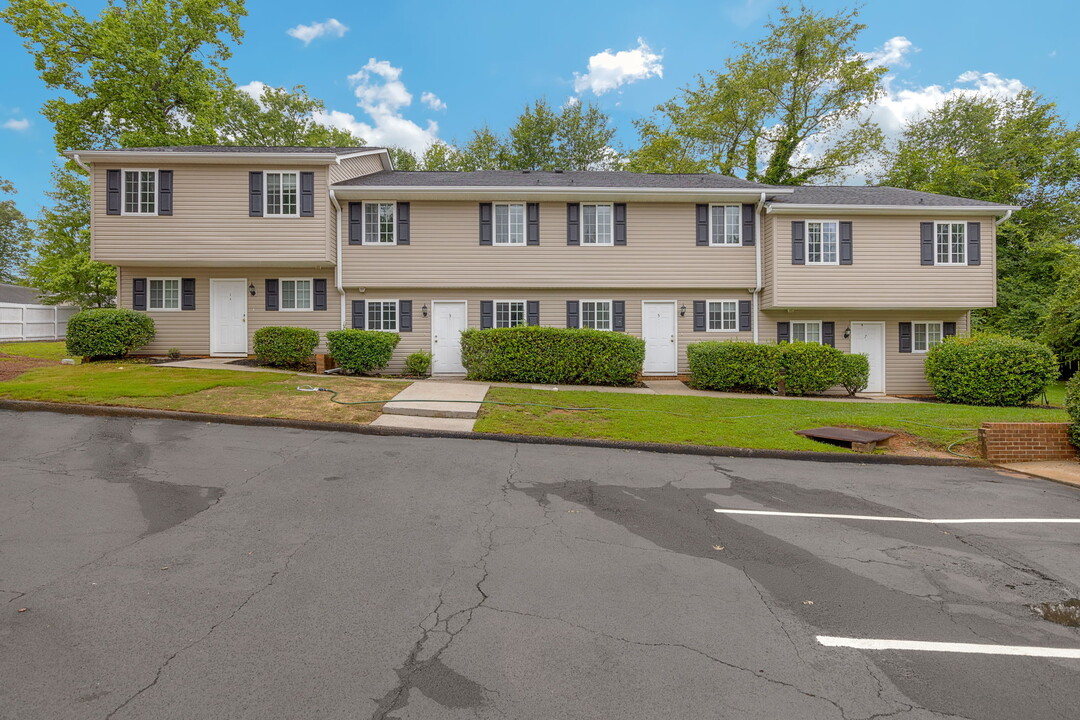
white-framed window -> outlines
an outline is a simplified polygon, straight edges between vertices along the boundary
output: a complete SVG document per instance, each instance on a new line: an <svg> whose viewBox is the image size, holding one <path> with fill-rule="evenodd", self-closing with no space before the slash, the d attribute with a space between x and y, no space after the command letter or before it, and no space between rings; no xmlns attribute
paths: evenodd
<svg viewBox="0 0 1080 720"><path fill-rule="evenodd" d="M740 205L711 205L710 210L710 245L716 246L735 245L742 245L742 209Z"/></svg>
<svg viewBox="0 0 1080 720"><path fill-rule="evenodd" d="M298 191L299 173L295 171L265 171L264 176L264 190L265 206L264 217L299 217Z"/></svg>
<svg viewBox="0 0 1080 720"><path fill-rule="evenodd" d="M309 311L313 310L312 287L312 279L280 279L280 309L284 311Z"/></svg>
<svg viewBox="0 0 1080 720"><path fill-rule="evenodd" d="M935 222L935 265L966 265L966 224L962 222Z"/></svg>
<svg viewBox="0 0 1080 720"><path fill-rule="evenodd" d="M526 245L526 204L512 203L496 203L494 207L494 245Z"/></svg>
<svg viewBox="0 0 1080 720"><path fill-rule="evenodd" d="M721 301L707 301L707 330L719 332L738 332L738 302L731 300L723 300Z"/></svg>
<svg viewBox="0 0 1080 720"><path fill-rule="evenodd" d="M838 230L839 222L830 220L806 221L807 259L807 264L835 265L839 264L838 254L839 236Z"/></svg>
<svg viewBox="0 0 1080 720"><path fill-rule="evenodd" d="M799 321L790 323L790 338L792 342L821 343L821 321Z"/></svg>
<svg viewBox="0 0 1080 720"><path fill-rule="evenodd" d="M580 300L581 327L590 329L610 331L613 327L612 300L607 300Z"/></svg>
<svg viewBox="0 0 1080 720"><path fill-rule="evenodd" d="M124 169L123 174L123 215L155 215L157 211L157 169Z"/></svg>
<svg viewBox="0 0 1080 720"><path fill-rule="evenodd" d="M943 338L943 324L940 322L916 322L912 324L912 351L916 353L925 353L931 348L941 343Z"/></svg>
<svg viewBox="0 0 1080 720"><path fill-rule="evenodd" d="M366 329L370 330L391 331L398 332L398 300L373 300L367 301L365 317Z"/></svg>
<svg viewBox="0 0 1080 720"><path fill-rule="evenodd" d="M148 283L148 294L147 309L153 311L163 311L180 310L180 278L149 278Z"/></svg>
<svg viewBox="0 0 1080 720"><path fill-rule="evenodd" d="M614 239L613 204L582 204L580 224L581 232L580 244L585 245L614 245Z"/></svg>
<svg viewBox="0 0 1080 720"><path fill-rule="evenodd" d="M526 301L510 300L512 301L494 301L494 326L497 328L506 328L526 325Z"/></svg>
<svg viewBox="0 0 1080 720"><path fill-rule="evenodd" d="M372 201L374 202L364 202L363 245L396 245L396 202Z"/></svg>

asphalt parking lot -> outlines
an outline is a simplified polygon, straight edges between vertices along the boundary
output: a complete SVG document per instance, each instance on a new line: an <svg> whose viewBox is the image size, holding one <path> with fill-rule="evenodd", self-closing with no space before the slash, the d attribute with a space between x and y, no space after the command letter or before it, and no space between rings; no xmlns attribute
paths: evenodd
<svg viewBox="0 0 1080 720"><path fill-rule="evenodd" d="M842 464L690 456L483 441L370 436L173 421L0 412L0 717L21 720L71 718L780 718L859 720L874 718L1075 718L1080 704L1080 657L1044 657L1048 648L1080 655L1080 629L1047 622L1030 606L1080 596L1080 523L1050 522L1080 518L1080 489L978 468ZM931 643L917 649L893 648L896 641ZM715 510L767 510L768 516Z"/></svg>

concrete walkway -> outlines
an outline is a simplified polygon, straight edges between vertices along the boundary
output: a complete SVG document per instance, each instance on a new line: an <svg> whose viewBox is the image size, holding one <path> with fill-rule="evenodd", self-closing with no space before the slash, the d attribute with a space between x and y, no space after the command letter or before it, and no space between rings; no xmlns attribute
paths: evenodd
<svg viewBox="0 0 1080 720"><path fill-rule="evenodd" d="M481 383L448 382L441 380L423 380L412 383L384 405L381 415L371 425L428 430L436 429L458 431L471 431L489 386Z"/></svg>
<svg viewBox="0 0 1080 720"><path fill-rule="evenodd" d="M1038 461L1001 464L1000 467L1034 476L1080 487L1080 461L1055 460L1053 461Z"/></svg>

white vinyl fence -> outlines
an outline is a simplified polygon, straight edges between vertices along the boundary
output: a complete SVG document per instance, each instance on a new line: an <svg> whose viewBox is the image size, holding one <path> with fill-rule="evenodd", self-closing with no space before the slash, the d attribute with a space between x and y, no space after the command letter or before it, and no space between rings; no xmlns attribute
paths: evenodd
<svg viewBox="0 0 1080 720"><path fill-rule="evenodd" d="M6 303L0 302L0 341L59 340L65 337L68 319L80 310L77 307Z"/></svg>

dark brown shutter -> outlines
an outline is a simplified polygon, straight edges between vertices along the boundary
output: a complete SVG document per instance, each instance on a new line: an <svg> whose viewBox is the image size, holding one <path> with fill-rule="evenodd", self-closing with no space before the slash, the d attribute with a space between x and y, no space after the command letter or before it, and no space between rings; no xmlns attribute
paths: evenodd
<svg viewBox="0 0 1080 720"><path fill-rule="evenodd" d="M981 223L977 222L969 222L967 225L967 265L981 265Z"/></svg>
<svg viewBox="0 0 1080 720"><path fill-rule="evenodd" d="M480 303L480 329L485 330L494 328L494 305L493 301L487 300L482 300Z"/></svg>
<svg viewBox="0 0 1080 720"><path fill-rule="evenodd" d="M709 218L710 206L707 204L696 204L696 246L707 246L710 244L709 239Z"/></svg>
<svg viewBox="0 0 1080 720"><path fill-rule="evenodd" d="M299 173L299 184L300 188L299 199L299 213L301 217L314 217L314 172L305 171Z"/></svg>
<svg viewBox="0 0 1080 720"><path fill-rule="evenodd" d="M805 221L793 221L791 225L791 234L792 246L791 263L794 265L805 265L806 260L805 251Z"/></svg>
<svg viewBox="0 0 1080 720"><path fill-rule="evenodd" d="M751 301L747 300L741 300L738 305L739 331L750 331L752 328L751 305Z"/></svg>
<svg viewBox="0 0 1080 720"><path fill-rule="evenodd" d="M747 246L755 246L756 206L754 203L744 203L742 206L742 245Z"/></svg>
<svg viewBox="0 0 1080 720"><path fill-rule="evenodd" d="M620 300L612 301L612 330L620 332L625 332L625 301Z"/></svg>
<svg viewBox="0 0 1080 720"><path fill-rule="evenodd" d="M912 322L899 322L899 352L904 353L912 353Z"/></svg>
<svg viewBox="0 0 1080 720"><path fill-rule="evenodd" d="M195 296L196 288L196 280L193 278L183 278L181 281L181 310L196 310L196 300Z"/></svg>
<svg viewBox="0 0 1080 720"><path fill-rule="evenodd" d="M830 321L823 321L821 324L821 334L822 344L832 347L835 347L835 323Z"/></svg>
<svg viewBox="0 0 1080 720"><path fill-rule="evenodd" d="M493 244L493 207L492 203L479 203L479 244L483 246L489 246Z"/></svg>
<svg viewBox="0 0 1080 720"><path fill-rule="evenodd" d="M921 265L926 266L931 266L935 264L934 226L934 222L920 222L920 231Z"/></svg>
<svg viewBox="0 0 1080 720"><path fill-rule="evenodd" d="M158 170L158 187L157 214L163 216L171 216L173 213L173 170Z"/></svg>
<svg viewBox="0 0 1080 720"><path fill-rule="evenodd" d="M106 173L106 211L108 215L120 215L122 204L122 183L121 170L117 169L108 169Z"/></svg>
<svg viewBox="0 0 1080 720"><path fill-rule="evenodd" d="M396 207L397 235L397 245L410 245L410 202L398 202Z"/></svg>
<svg viewBox="0 0 1080 720"><path fill-rule="evenodd" d="M348 244L354 245L358 245L362 244L363 238L363 202L348 202Z"/></svg>
<svg viewBox="0 0 1080 720"><path fill-rule="evenodd" d="M527 325L532 326L539 326L540 322L540 301L527 301Z"/></svg>
<svg viewBox="0 0 1080 720"><path fill-rule="evenodd" d="M566 316L567 314L566 324L567 328L580 328L579 311L579 301L566 301Z"/></svg>
<svg viewBox="0 0 1080 720"><path fill-rule="evenodd" d="M260 171L251 171L249 174L249 217L263 217L263 173Z"/></svg>
<svg viewBox="0 0 1080 720"><path fill-rule="evenodd" d="M783 322L778 322L776 326L777 334L777 343L786 342L790 342L790 322L785 321Z"/></svg>
<svg viewBox="0 0 1080 720"><path fill-rule="evenodd" d="M625 203L615 203L613 206L614 230L613 244L617 246L625 246L627 243L626 223L627 225L627 207Z"/></svg>
<svg viewBox="0 0 1080 720"><path fill-rule="evenodd" d="M134 278L132 288L132 308L135 310L141 310L145 311L147 308L147 278Z"/></svg>
<svg viewBox="0 0 1080 720"><path fill-rule="evenodd" d="M696 332L703 332L707 330L706 315L706 301L702 300L695 300L693 303L693 330Z"/></svg>
<svg viewBox="0 0 1080 720"><path fill-rule="evenodd" d="M265 310L270 311L277 311L279 308L278 293L279 286L278 279L265 279Z"/></svg>
<svg viewBox="0 0 1080 720"><path fill-rule="evenodd" d="M365 300L354 300L352 303L352 321L351 326L352 328L361 330L365 329Z"/></svg>
<svg viewBox="0 0 1080 720"><path fill-rule="evenodd" d="M839 224L839 265L853 265L853 229L852 222L848 221L841 221Z"/></svg>
<svg viewBox="0 0 1080 720"><path fill-rule="evenodd" d="M572 246L576 246L580 244L580 203L567 203L567 245Z"/></svg>
<svg viewBox="0 0 1080 720"><path fill-rule="evenodd" d="M956 336L957 332L957 322L943 322L943 327L942 331L943 337L949 337Z"/></svg>
<svg viewBox="0 0 1080 720"><path fill-rule="evenodd" d="M313 291L313 310L318 311L323 311L327 310L327 280L323 278L315 278L312 283Z"/></svg>
<svg viewBox="0 0 1080 720"><path fill-rule="evenodd" d="M400 300L398 303L398 324L399 332L410 332L413 330L412 317L412 300Z"/></svg>
<svg viewBox="0 0 1080 720"><path fill-rule="evenodd" d="M540 243L540 203L527 203L526 208L526 218L527 222L526 229L526 244L530 246L538 246Z"/></svg>

